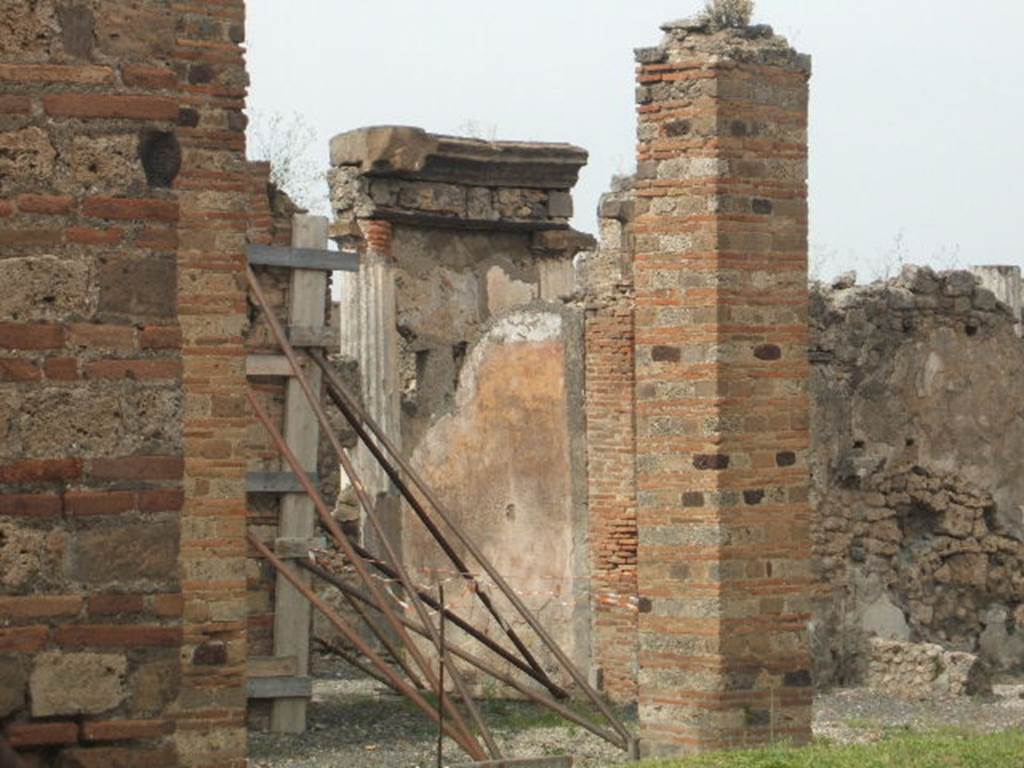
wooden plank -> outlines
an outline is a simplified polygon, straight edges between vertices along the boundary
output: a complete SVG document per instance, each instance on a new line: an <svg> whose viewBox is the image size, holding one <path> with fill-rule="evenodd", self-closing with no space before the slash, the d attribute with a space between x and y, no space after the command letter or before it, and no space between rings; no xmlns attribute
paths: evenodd
<svg viewBox="0 0 1024 768"><path fill-rule="evenodd" d="M547 756L549 757L518 759L511 759L465 764L451 768L573 768L575 759L571 756Z"/></svg>
<svg viewBox="0 0 1024 768"><path fill-rule="evenodd" d="M275 587L274 656L297 656L299 676L308 675L312 616L310 602L279 573ZM284 436L303 469L316 472L320 437L319 424L298 381L291 377L286 386ZM287 326L315 329L325 328L327 305L328 272L305 268L293 268L291 275ZM310 539L314 537L316 516L313 501L304 494L289 494L282 497L277 537L285 539ZM305 733L307 700L296 697L285 697L272 702L271 729L274 733ZM327 243L328 219L324 217L297 215L293 217L292 244L297 249L324 249ZM315 394L321 391L321 371L315 366L305 372ZM310 267L308 262L299 266Z"/></svg>
<svg viewBox="0 0 1024 768"><path fill-rule="evenodd" d="M273 699L275 704L288 702L305 710L308 701L312 696L312 677L282 676L280 677L251 678L247 679L247 693L249 699Z"/></svg>
<svg viewBox="0 0 1024 768"><path fill-rule="evenodd" d="M250 472L247 476L247 493L254 493L283 494L288 493L304 493L304 489L298 478L292 472ZM315 486L319 485L319 478L317 472L309 472L308 476Z"/></svg>
<svg viewBox="0 0 1024 768"><path fill-rule="evenodd" d="M281 538L276 539L274 549L277 556L284 560L295 559L303 559L308 558L310 550L317 549L326 549L326 540L322 537L315 537L313 538L303 539Z"/></svg>
<svg viewBox="0 0 1024 768"><path fill-rule="evenodd" d="M246 375L250 377L259 376L268 376L289 377L293 375L293 371L287 358L283 355L252 354L246 358Z"/></svg>
<svg viewBox="0 0 1024 768"><path fill-rule="evenodd" d="M336 351L340 346L339 336L333 329L326 327L292 327L287 330L290 343L297 348L320 348L332 351Z"/></svg>
<svg viewBox="0 0 1024 768"><path fill-rule="evenodd" d="M297 657L248 657L246 673L248 678L296 677L298 662Z"/></svg>
<svg viewBox="0 0 1024 768"><path fill-rule="evenodd" d="M359 272L359 253L352 251L332 251L320 248L300 247L287 248L262 245L250 245L246 248L250 265L285 267L295 269L330 271ZM326 244L326 231L324 240Z"/></svg>

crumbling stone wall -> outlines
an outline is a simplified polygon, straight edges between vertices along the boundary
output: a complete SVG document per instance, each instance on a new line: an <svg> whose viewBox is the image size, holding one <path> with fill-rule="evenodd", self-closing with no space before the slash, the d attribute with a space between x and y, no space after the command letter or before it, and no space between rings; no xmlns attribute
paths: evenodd
<svg viewBox="0 0 1024 768"><path fill-rule="evenodd" d="M1015 317L967 272L935 274L930 269L907 267L899 278L859 288L845 281L834 287L817 286L812 294L812 464L814 481L816 578L815 651L819 684L863 681L869 656L865 643L870 633L894 640L936 643L950 650L978 653L995 669L1019 671L1024 663L1024 525L1024 477L1017 466L1024 444L1024 407L1016 386L1024 370L1024 346L1015 334Z"/></svg>
<svg viewBox="0 0 1024 768"><path fill-rule="evenodd" d="M485 141L428 134L412 128L377 128L343 134L332 141L332 201L338 218L334 236L365 253L359 276L342 284L341 311L343 350L358 360L367 405L468 531L572 655L586 665L589 653L583 475L582 320L579 309L564 302L575 293L572 257L593 241L570 230L571 190L587 153L567 145ZM431 589L438 578L452 579L452 567L408 509L401 509L386 483L368 460L361 463L392 541L415 577ZM500 637L502 631L478 604L461 593L461 579L453 579L450 597L466 614ZM373 541L376 535L364 526L364 536Z"/></svg>
<svg viewBox="0 0 1024 768"><path fill-rule="evenodd" d="M634 300L632 265L633 242L631 224L635 209L631 179L620 179L600 203L600 247L579 262L580 282L584 286L585 326L585 376L588 506L588 528L592 592L593 664L595 685L615 701L634 702L637 695L637 627L638 611L636 561L638 537L636 514Z"/></svg>
<svg viewBox="0 0 1024 768"><path fill-rule="evenodd" d="M245 227L244 185L244 9L241 0L178 6L152 0L138 2L33 0L0 4L0 279L5 285L0 305L0 726L31 766L244 766L245 760L244 430L243 283Z"/></svg>
<svg viewBox="0 0 1024 768"><path fill-rule="evenodd" d="M899 698L929 700L991 694L992 688L988 668L976 655L964 652L950 651L939 645L926 643L912 643L873 638L869 641L866 682L871 688Z"/></svg>

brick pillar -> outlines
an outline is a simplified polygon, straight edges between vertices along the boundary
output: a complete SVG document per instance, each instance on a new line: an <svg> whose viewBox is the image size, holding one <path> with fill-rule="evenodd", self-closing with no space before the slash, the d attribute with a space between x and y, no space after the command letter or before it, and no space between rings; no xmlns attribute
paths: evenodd
<svg viewBox="0 0 1024 768"><path fill-rule="evenodd" d="M600 208L600 248L587 259L585 271L587 303L585 342L588 507L593 601L593 665L599 672L600 687L609 698L620 703L635 703L637 694L636 514L634 401L635 379L630 220L633 208L631 189L620 189L603 197Z"/></svg>
<svg viewBox="0 0 1024 768"><path fill-rule="evenodd" d="M810 62L765 26L713 32L697 22L666 25L663 46L639 51L639 171L635 220L637 480L640 699L643 751L650 755L763 744L775 738L803 742L810 738L811 664L808 633L810 576L807 365L807 111Z"/></svg>
<svg viewBox="0 0 1024 768"><path fill-rule="evenodd" d="M242 334L246 322L245 253L249 213L247 209L248 168L245 161L244 108L248 82L241 43L244 36L244 0L221 0L177 8L174 59L186 82L181 84L180 138L183 162L176 186L182 214L178 237L178 308L183 341L184 382L185 504L182 514L181 567L184 616L179 697L174 714L179 764L185 768L244 768L247 750L245 681L247 600L246 587L246 506L247 432L250 421L246 400L245 349Z"/></svg>

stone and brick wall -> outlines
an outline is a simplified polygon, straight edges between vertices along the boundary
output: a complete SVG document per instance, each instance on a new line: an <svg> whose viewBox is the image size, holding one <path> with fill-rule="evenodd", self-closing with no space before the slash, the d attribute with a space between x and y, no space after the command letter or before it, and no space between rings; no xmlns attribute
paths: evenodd
<svg viewBox="0 0 1024 768"><path fill-rule="evenodd" d="M629 181L620 181L617 188L602 199L600 209L600 241L598 250L588 255L581 268L586 310L585 331L585 380L588 501L588 529L592 591L593 661L599 688L615 701L635 702L637 694L637 625L638 609L636 571L637 540L635 461L635 377L631 223L634 205Z"/></svg>
<svg viewBox="0 0 1024 768"><path fill-rule="evenodd" d="M778 737L800 742L810 738L811 664L807 625L810 615L810 567L807 375L807 103L809 62L764 26L712 31L702 21L667 24L663 46L638 51L639 148L634 235L637 490L639 627L639 695L642 749L649 755L763 743Z"/></svg>
<svg viewBox="0 0 1024 768"><path fill-rule="evenodd" d="M60 754L66 766L244 766L245 585L244 580L244 351L241 340L245 227L243 5L239 0L175 7L163 2L39 2L3 4L0 14L0 276L6 287L0 303L0 469L0 718L5 734L32 765L50 765Z"/></svg>

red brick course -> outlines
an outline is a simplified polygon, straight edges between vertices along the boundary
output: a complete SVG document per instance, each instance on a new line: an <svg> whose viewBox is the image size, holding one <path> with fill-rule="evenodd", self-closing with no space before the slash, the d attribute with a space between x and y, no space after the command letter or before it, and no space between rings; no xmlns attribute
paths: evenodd
<svg viewBox="0 0 1024 768"><path fill-rule="evenodd" d="M0 112L40 138L39 147L60 147L60 173L42 151L39 169L17 166L4 180L7 199L0 200L0 242L13 258L57 255L96 281L44 313L35 305L0 320L0 385L32 404L38 387L70 414L104 400L109 420L82 421L66 432L28 407L20 436L35 447L23 461L0 461L0 518L13 532L38 538L39 594L0 598L0 613L19 625L0 627L0 654L19 655L29 670L33 653L60 650L125 654L131 679L168 676L140 697L132 696L98 723L35 723L27 707L11 715L9 733L19 750L52 745L45 761L90 767L242 768L245 764L245 678L234 651L230 664L193 669L193 648L215 639L245 652L245 575L244 514L246 414L214 412L212 404L245 393L245 353L239 329L247 310L244 285L247 173L242 122L232 118L244 109L244 61L239 42L244 22L243 0L180 4L97 1L56 13L56 25L87 23L88 34L73 26L29 43L23 60L0 63ZM125 156L128 180L120 187L95 162L97 136L134 146L141 133L162 132L180 144L182 165L174 180L162 180L142 151ZM138 541L141 583L106 583L120 571L81 558L111 549L107 541ZM146 455L134 455L123 435L145 434ZM179 745L170 742L178 723L190 734ZM204 458L227 444L228 462ZM23 432L37 423L46 436ZM197 64L210 79L196 83ZM178 424L160 422L177 412Z"/></svg>
<svg viewBox="0 0 1024 768"><path fill-rule="evenodd" d="M787 470L775 464L779 451L801 452L807 445L806 141L807 63L796 54L765 53L737 44L730 32L677 34L671 29L659 63L644 62L639 69L640 133L634 235L637 490L640 702L643 750L651 755L764 743L779 737L800 743L810 738L810 708L808 471L803 459ZM669 99L670 89L653 87L681 81L692 83L685 98Z"/></svg>

